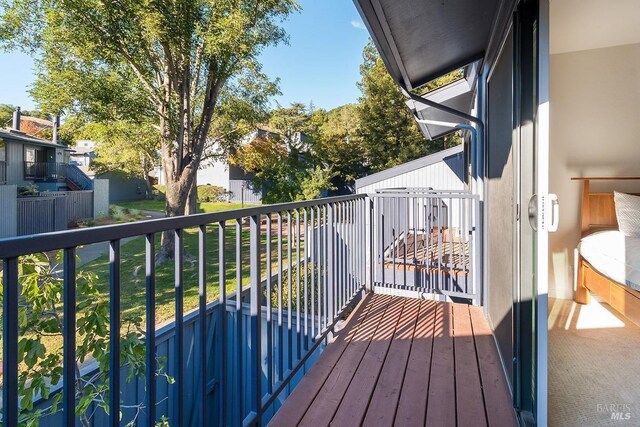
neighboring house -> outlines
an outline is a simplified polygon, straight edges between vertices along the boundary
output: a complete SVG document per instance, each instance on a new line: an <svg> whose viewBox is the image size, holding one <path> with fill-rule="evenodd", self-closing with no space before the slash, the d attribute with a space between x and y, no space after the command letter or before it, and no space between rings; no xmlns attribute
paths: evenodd
<svg viewBox="0 0 640 427"><path fill-rule="evenodd" d="M9 185L25 186L36 184L41 191L52 191L65 190L70 187L83 188L87 183L73 180L82 178L65 173L68 168L71 149L64 145L30 135L20 129L20 124L17 128L9 129L0 129L0 182Z"/></svg>
<svg viewBox="0 0 640 427"><path fill-rule="evenodd" d="M97 194L94 190L94 181L77 166L70 163L71 148L56 141L56 126L50 123L53 130L53 140L48 140L31 135L22 130L22 124L29 123L30 132L39 133L48 126L45 120L21 117L19 108L13 113L12 128L0 128L0 195L3 205L3 220L0 226L0 237L65 229L71 223L92 218L99 212L108 213L108 208L101 197L109 182L100 181ZM21 197L23 190L28 188L26 197Z"/></svg>
<svg viewBox="0 0 640 427"><path fill-rule="evenodd" d="M197 181L198 185L212 185L221 187L228 192L230 201L252 204L261 204L263 195L260 191L253 188L254 173L245 171L240 167L231 164L225 159L220 160L204 159L197 173ZM261 128L259 128L240 139L240 145L245 145L250 143L259 137L264 137L281 139L281 135L275 132ZM291 144L304 149L308 140L308 136L297 131L291 138ZM165 180L160 167L154 172L154 176L158 177L159 183L165 185ZM212 154L216 154L215 147Z"/></svg>
<svg viewBox="0 0 640 427"><path fill-rule="evenodd" d="M96 142L89 140L77 140L74 147L73 152L70 153L70 163L75 164L82 168L85 172L89 173L89 167L92 161L96 157L95 150Z"/></svg>
<svg viewBox="0 0 640 427"><path fill-rule="evenodd" d="M75 144L74 151L70 153L70 163L76 165L88 176L92 179L102 179L109 180L109 202L110 204L132 201L147 199L147 185L144 179L140 177L132 177L120 171L115 170L102 173L97 173L91 169L91 164L97 156L95 152L97 142L89 140L77 140Z"/></svg>

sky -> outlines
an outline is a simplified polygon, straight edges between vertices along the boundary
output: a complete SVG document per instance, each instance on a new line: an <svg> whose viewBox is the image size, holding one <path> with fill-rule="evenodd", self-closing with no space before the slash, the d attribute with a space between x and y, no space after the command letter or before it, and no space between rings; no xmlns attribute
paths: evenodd
<svg viewBox="0 0 640 427"><path fill-rule="evenodd" d="M368 40L368 34L351 0L297 0L302 8L301 12L293 14L282 24L289 34L289 45L282 44L265 49L259 58L263 65L263 71L272 78L279 78L281 94L273 100L286 107L292 102L313 103L316 107L330 109L356 101L360 94L356 84L360 77L359 66L362 60L362 50ZM0 103L19 105L25 110L33 109L35 105L27 91L34 80L33 73L34 61L28 56L18 52L0 52L0 64L3 64L0 82Z"/></svg>

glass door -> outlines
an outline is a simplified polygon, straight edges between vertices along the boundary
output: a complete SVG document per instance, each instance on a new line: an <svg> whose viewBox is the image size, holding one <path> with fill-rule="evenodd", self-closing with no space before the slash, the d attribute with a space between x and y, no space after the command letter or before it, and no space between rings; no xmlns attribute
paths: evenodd
<svg viewBox="0 0 640 427"><path fill-rule="evenodd" d="M514 16L514 149L517 169L515 187L518 210L516 225L516 257L515 261L516 279L514 290L514 402L520 413L522 421L527 425L546 425L547 327L548 232L555 229L557 201L554 196L548 194L548 28L546 18L546 4L542 1L526 1L521 3Z"/></svg>

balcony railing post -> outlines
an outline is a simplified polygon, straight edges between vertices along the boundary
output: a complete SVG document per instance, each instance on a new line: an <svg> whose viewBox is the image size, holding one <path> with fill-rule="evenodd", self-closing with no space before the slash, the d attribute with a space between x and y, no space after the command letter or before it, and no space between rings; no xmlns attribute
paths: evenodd
<svg viewBox="0 0 640 427"><path fill-rule="evenodd" d="M63 265L64 320L63 353L63 414L66 425L75 425L76 379L76 267L76 253L75 248L69 248L64 250Z"/></svg>
<svg viewBox="0 0 640 427"><path fill-rule="evenodd" d="M333 321L335 313L334 308L335 303L334 302L335 294L334 292L336 283L335 264L335 227L334 220L335 210L334 205L330 203L327 205L328 215L328 223L326 224L327 230L327 245L328 249L327 266L327 274L328 278L327 295L328 310L327 315L327 323L329 324Z"/></svg>
<svg viewBox="0 0 640 427"><path fill-rule="evenodd" d="M261 421L262 415L262 361L261 338L262 333L261 324L262 313L261 312L262 301L260 257L261 235L260 230L261 224L259 215L254 215L250 217L250 296L251 338L252 361L251 366L251 373L253 389L253 395L251 399L251 411L256 414L255 424L259 426L263 423Z"/></svg>
<svg viewBox="0 0 640 427"><path fill-rule="evenodd" d="M3 412L3 421L5 426L14 426L18 424L18 342L19 338L18 319L18 299L19 291L18 268L18 257L4 259L3 288L3 380L2 394Z"/></svg>
<svg viewBox="0 0 640 427"><path fill-rule="evenodd" d="M366 275L365 280L367 293L373 291L374 269L374 203L372 198L368 197L366 198L365 205L366 232Z"/></svg>

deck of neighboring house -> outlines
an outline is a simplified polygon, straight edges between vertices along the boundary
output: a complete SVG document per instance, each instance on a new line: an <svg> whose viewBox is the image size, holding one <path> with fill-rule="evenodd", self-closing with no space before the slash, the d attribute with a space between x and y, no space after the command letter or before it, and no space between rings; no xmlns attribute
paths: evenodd
<svg viewBox="0 0 640 427"><path fill-rule="evenodd" d="M349 317L337 335L269 423L270 426L308 425L316 427L328 425L349 426L367 425L376 426L406 425L453 426L517 426L511 399L491 331L481 307L375 294L368 294Z"/></svg>

